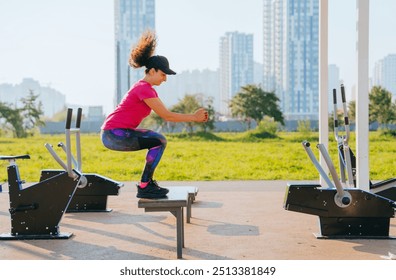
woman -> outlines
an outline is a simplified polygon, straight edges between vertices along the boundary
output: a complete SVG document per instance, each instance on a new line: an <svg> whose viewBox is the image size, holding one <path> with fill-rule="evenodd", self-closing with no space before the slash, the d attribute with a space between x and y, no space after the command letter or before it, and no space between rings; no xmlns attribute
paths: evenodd
<svg viewBox="0 0 396 280"><path fill-rule="evenodd" d="M144 118L145 118L153 111L166 121L175 122L206 122L208 119L208 114L206 110L202 108L198 109L194 114L182 114L169 111L160 99L153 86L158 86L167 79L167 75L172 75L177 74L169 68L169 63L166 57L157 55L153 56L156 46L156 38L154 32L148 31L142 36L137 44L131 51L129 61L130 66L135 68L146 67L143 79L135 83L126 94L113 112L108 115L101 128L101 139L104 146L111 150L122 151L135 151L144 149L148 149L145 166L142 174L140 183L137 186L137 198L158 198L165 197L168 192L168 189L160 187L153 178L154 172L161 158L167 143L166 138L162 135L150 130L137 128Z"/></svg>

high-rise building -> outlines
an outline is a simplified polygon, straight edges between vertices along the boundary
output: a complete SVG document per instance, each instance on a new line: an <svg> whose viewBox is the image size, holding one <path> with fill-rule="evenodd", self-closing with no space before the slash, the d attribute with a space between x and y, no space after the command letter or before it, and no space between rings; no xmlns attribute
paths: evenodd
<svg viewBox="0 0 396 280"><path fill-rule="evenodd" d="M286 120L302 120L306 119L313 120L318 119L319 103L319 83L318 79L319 75L319 0L263 0L263 67L264 71L263 88L266 91L274 91L280 100L280 106Z"/></svg>
<svg viewBox="0 0 396 280"><path fill-rule="evenodd" d="M387 90L392 93L393 99L396 99L396 54L390 54L375 63L373 77L373 86L379 85Z"/></svg>
<svg viewBox="0 0 396 280"><path fill-rule="evenodd" d="M227 116L230 115L229 104L230 100L240 91L241 87L253 83L254 75L253 50L253 34L248 34L236 32L227 32L224 36L220 38L220 64L219 68L220 76L220 113Z"/></svg>
<svg viewBox="0 0 396 280"><path fill-rule="evenodd" d="M115 83L116 87L114 102L116 106L133 83L142 78L144 70L131 68L128 63L131 47L136 43L143 32L149 29L154 30L155 28L155 0L114 0L115 36L115 71L116 79Z"/></svg>

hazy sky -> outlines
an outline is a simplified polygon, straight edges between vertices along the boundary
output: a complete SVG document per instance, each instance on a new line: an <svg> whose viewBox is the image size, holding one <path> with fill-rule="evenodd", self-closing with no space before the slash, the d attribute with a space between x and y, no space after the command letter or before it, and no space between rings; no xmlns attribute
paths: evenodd
<svg viewBox="0 0 396 280"><path fill-rule="evenodd" d="M107 113L113 107L114 81L114 21L113 0L0 0L0 83L20 83L25 76L39 81L43 85L49 85L65 94L67 103L86 105L103 105ZM219 40L226 32L237 31L254 34L254 59L262 64L262 0L245 0L241 1L219 0L156 0L156 30L159 41L157 53L169 57L172 69L178 71L208 68L214 70L218 68ZM329 0L329 63L338 65L347 90L354 84L356 73L355 67L356 63L356 0ZM370 76L374 62L391 53L396 53L396 0L370 0ZM161 97L160 87L158 91Z"/></svg>

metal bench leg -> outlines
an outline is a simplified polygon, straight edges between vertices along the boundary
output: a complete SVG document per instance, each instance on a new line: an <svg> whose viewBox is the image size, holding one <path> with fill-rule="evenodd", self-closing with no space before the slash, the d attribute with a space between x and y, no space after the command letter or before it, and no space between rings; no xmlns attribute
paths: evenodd
<svg viewBox="0 0 396 280"><path fill-rule="evenodd" d="M182 206L180 213L181 211L181 222L182 238L182 245L183 249L185 247L184 238L184 210Z"/></svg>
<svg viewBox="0 0 396 280"><path fill-rule="evenodd" d="M186 211L187 213L187 223L190 223L191 215L192 203L192 199L190 195L188 197L187 209Z"/></svg>
<svg viewBox="0 0 396 280"><path fill-rule="evenodd" d="M182 249L184 246L184 232L183 213L183 208L181 207L174 211L172 211L172 214L176 217L176 221L177 239L177 258L180 259L182 258Z"/></svg>

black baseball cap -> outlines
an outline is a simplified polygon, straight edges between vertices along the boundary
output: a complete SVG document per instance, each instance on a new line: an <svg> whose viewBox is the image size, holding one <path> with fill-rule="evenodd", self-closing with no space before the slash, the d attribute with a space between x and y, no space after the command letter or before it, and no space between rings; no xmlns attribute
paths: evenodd
<svg viewBox="0 0 396 280"><path fill-rule="evenodd" d="M166 74L170 75L174 75L177 73L175 72L169 68L169 63L166 57L157 55L154 56L150 57L146 66L148 69L152 68L159 69L165 73Z"/></svg>

